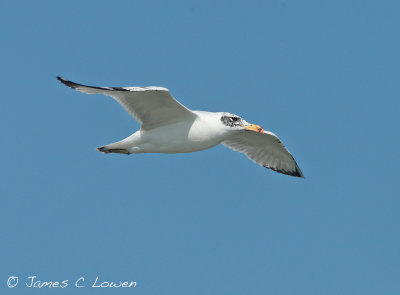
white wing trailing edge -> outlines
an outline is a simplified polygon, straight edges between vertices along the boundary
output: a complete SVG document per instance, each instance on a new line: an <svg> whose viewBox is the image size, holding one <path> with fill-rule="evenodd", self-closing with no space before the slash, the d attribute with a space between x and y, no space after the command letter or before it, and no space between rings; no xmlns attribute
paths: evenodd
<svg viewBox="0 0 400 295"><path fill-rule="evenodd" d="M299 177L304 177L294 158L281 142L275 134L265 131L262 133L250 131L240 131L233 135L229 139L222 142L222 144L231 149L245 154L249 159L258 164L265 167L284 174Z"/></svg>
<svg viewBox="0 0 400 295"><path fill-rule="evenodd" d="M103 94L113 98L136 120L141 124L141 130L148 130L176 122L187 120L193 120L197 117L193 112L181 104L172 97L168 89L161 87L157 87L153 86L149 87L99 87L82 85L65 79L57 76L57 79L67 86L87 94Z"/></svg>

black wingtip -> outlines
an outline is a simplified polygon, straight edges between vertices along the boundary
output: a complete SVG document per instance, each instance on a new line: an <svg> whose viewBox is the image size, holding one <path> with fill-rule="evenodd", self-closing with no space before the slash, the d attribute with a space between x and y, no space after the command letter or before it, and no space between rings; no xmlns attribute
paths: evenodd
<svg viewBox="0 0 400 295"><path fill-rule="evenodd" d="M271 167L264 165L263 167L267 168L279 173L295 177L304 178L305 178L299 167L296 164L296 169L297 170L293 171L280 170L273 167Z"/></svg>
<svg viewBox="0 0 400 295"><path fill-rule="evenodd" d="M294 177L305 178L301 171L299 169L295 169L297 170L293 172L288 172L284 171L286 172L276 171L287 175L289 175Z"/></svg>
<svg viewBox="0 0 400 295"><path fill-rule="evenodd" d="M298 177L302 178L305 178L299 167L296 165L296 171L294 175L292 175Z"/></svg>
<svg viewBox="0 0 400 295"><path fill-rule="evenodd" d="M76 89L78 84L75 83L63 78L59 76L56 76L56 77L59 81L65 85L74 89Z"/></svg>

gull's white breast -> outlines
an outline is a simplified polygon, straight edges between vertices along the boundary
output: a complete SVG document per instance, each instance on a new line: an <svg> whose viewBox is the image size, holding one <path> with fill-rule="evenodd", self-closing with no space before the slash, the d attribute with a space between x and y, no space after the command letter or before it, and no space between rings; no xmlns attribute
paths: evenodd
<svg viewBox="0 0 400 295"><path fill-rule="evenodd" d="M193 120L187 120L163 126L146 131L137 131L141 134L135 141L135 147L130 151L134 153L187 153L207 149L221 143L228 135L226 128L223 127L220 120L220 113L216 113L199 111L193 111L197 116L197 118Z"/></svg>

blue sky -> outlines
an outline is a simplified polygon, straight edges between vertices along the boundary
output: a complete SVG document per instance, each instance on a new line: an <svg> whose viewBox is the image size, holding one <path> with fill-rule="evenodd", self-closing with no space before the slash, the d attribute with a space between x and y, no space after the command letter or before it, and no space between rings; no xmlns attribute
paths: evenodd
<svg viewBox="0 0 400 295"><path fill-rule="evenodd" d="M230 294L395 294L399 292L399 201L398 174L400 44L398 36L400 4L394 1L92 1L3 1L0 6L1 55L0 59L1 97L1 194L0 221L2 240L0 247L0 294L50 293L75 294ZM125 138L139 127L119 105L106 96L88 96L69 89L54 79L57 75L86 84L104 86L137 86L154 85L167 87L178 100L191 109L232 112L277 134L293 154L306 178L300 179L278 174L258 166L242 155L220 146L193 154L102 155L94 148ZM69 281L68 288L34 290L23 285L31 275L42 281ZM94 289L89 286L97 276L103 281L137 281L136 289ZM19 276L19 284L11 290L6 285L9 276ZM77 291L73 282L83 276L88 286Z"/></svg>

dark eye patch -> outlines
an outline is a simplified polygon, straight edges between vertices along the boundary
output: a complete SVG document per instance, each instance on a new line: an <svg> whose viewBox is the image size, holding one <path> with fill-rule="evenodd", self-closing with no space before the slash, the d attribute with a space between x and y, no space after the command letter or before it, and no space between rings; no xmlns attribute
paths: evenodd
<svg viewBox="0 0 400 295"><path fill-rule="evenodd" d="M225 113L220 119L224 125L228 126L229 127L237 127L240 123L242 120L242 118L236 115L228 113Z"/></svg>

